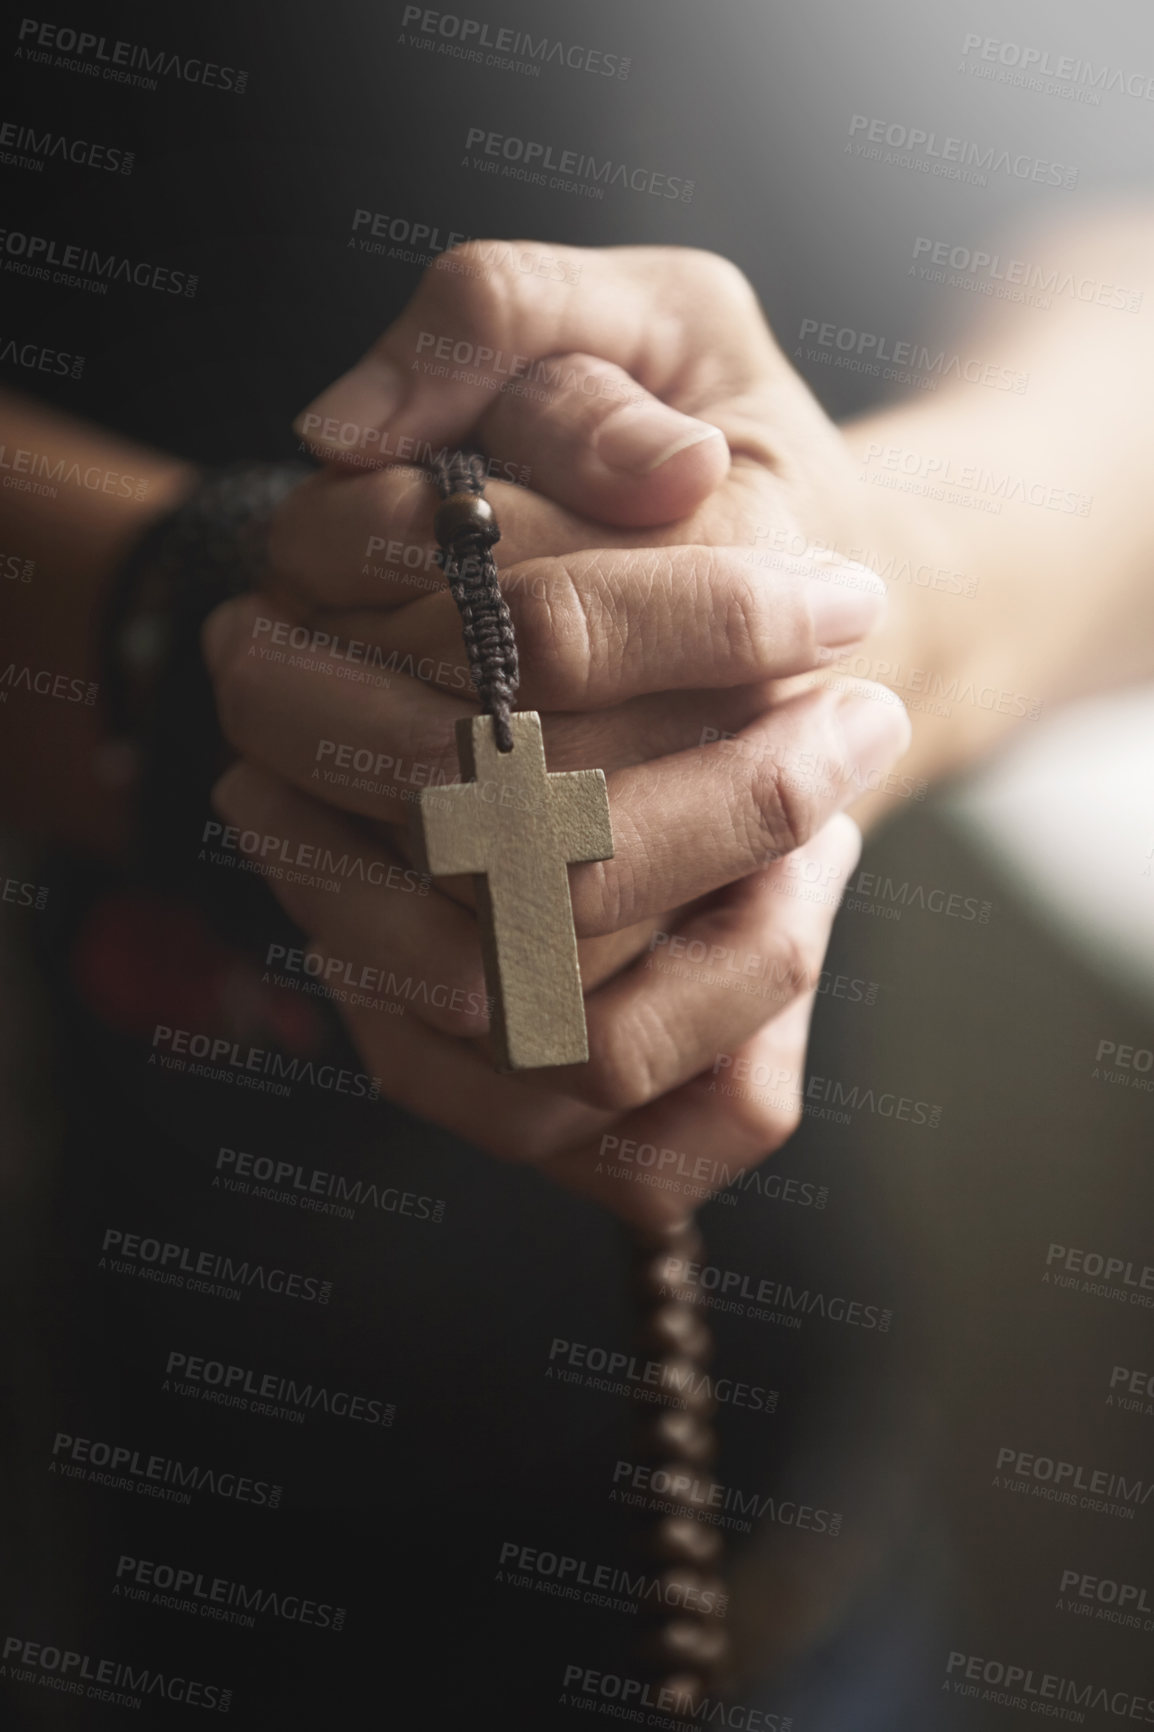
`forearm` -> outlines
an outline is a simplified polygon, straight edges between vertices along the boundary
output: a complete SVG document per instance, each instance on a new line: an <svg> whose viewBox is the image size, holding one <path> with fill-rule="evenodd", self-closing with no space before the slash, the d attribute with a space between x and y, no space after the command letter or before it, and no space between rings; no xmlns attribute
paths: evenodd
<svg viewBox="0 0 1154 1732"><path fill-rule="evenodd" d="M1049 256L1063 277L1124 286L1143 295L1139 311L1118 310L1058 295L1049 309L1005 307L951 348L1029 377L1022 393L967 384L874 414L846 429L883 561L892 561L891 605L886 623L843 667L890 684L910 708L915 738L902 772L929 780L965 767L1025 721L1060 702L1154 674L1154 497L1148 466L1154 446L1154 220L1147 215L1049 237ZM881 798L863 804L867 820L893 803Z"/></svg>
<svg viewBox="0 0 1154 1732"><path fill-rule="evenodd" d="M77 691L99 683L99 622L118 563L152 517L168 509L192 479L187 465L7 393L0 401L2 550L22 570L31 563L31 580L4 582L0 702L7 745L0 757L0 813L7 824L104 852L114 851L124 839L127 795L103 755L101 707L73 700Z"/></svg>

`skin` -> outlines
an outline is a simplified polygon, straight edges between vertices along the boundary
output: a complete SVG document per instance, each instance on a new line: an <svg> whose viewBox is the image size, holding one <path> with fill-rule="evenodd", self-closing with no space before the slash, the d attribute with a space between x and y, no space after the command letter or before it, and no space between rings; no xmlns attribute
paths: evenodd
<svg viewBox="0 0 1154 1732"><path fill-rule="evenodd" d="M215 793L222 816L239 826L405 861L414 777L456 776L451 724L469 709L456 612L431 571L400 550L430 545L434 492L406 457L463 441L490 454L502 541L497 552L527 671L521 699L542 711L550 768L605 767L618 851L613 861L571 870L593 1056L588 1066L507 1077L491 1071L470 885L441 880L428 897L273 886L320 956L412 973L457 991L456 1008L344 1012L354 1041L390 1096L504 1158L527 1160L637 1222L680 1219L699 1199L612 1176L613 1138L655 1143L702 1162L703 1189L779 1147L796 1125L812 996L840 891L858 856L854 817L869 823L913 785L966 765L1022 722L1023 712L1151 670L1154 618L1146 582L1152 525L1138 452L1149 449L1150 392L1126 384L1154 370L1154 316L1072 300L1043 317L1003 307L966 350L1029 376L1022 395L960 384L839 431L829 423L776 347L744 278L712 255L652 248L570 253L576 287L502 269L482 248L442 259L371 354L301 415L297 429L328 465L287 499L274 526L266 592L217 610L203 639L226 731L242 758ZM75 501L72 533L90 595L145 517L188 483L187 472L150 454L118 452L150 477L151 499L96 516L86 495ZM1080 232L1039 237L1031 254L1109 281L1154 285L1149 226L1125 214ZM86 714L54 718L50 753L93 836L114 847L120 806ZM277 662L260 652L292 626L370 645L391 670L387 687L334 679L324 642ZM944 460L1045 483L995 514L971 508L974 497L924 485ZM316 778L320 741L347 743L394 761L366 789ZM13 435L63 445L101 438L35 413ZM716 945L727 961L704 972L673 960L673 937ZM10 806L41 817L44 797L15 771ZM14 498L27 545L48 532L34 500ZM89 607L62 627L84 667ZM444 342L470 364L425 371ZM1053 503L1075 492L1093 501L1084 517ZM888 578L884 608L861 560ZM48 666L65 666L59 627ZM875 483L910 474L915 491Z"/></svg>

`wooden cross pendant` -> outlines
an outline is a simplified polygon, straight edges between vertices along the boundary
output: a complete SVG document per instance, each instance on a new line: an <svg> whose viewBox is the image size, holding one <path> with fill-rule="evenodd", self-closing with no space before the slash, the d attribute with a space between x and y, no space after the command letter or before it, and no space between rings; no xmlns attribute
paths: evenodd
<svg viewBox="0 0 1154 1732"><path fill-rule="evenodd" d="M512 1070L579 1063L588 1060L587 1036L567 865L610 858L614 851L605 777L601 769L547 773L539 713L529 711L512 714L513 750L498 752L492 718L484 714L457 721L456 735L463 782L421 789L419 809L425 864L431 876L471 875L474 880L487 987L494 1004L492 1028L502 1068Z"/></svg>

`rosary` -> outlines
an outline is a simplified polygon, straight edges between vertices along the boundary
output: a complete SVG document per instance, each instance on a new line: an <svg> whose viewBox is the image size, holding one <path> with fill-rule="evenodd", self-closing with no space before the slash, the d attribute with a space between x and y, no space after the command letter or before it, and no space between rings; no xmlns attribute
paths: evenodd
<svg viewBox="0 0 1154 1732"><path fill-rule="evenodd" d="M492 508L483 496L485 469L481 458L457 453L438 462L433 475L442 497L433 522L449 587L460 612L469 662L482 713L457 722L456 737L463 782L421 789L419 827L425 867L432 876L470 875L474 883L487 989L494 1006L492 1031L501 1069L514 1070L587 1062L588 1044L567 866L613 857L613 841L604 771L547 772L539 713L512 711L520 674L512 620L500 589L492 548L500 534ZM669 1229L630 1229L633 1292L637 1310L637 1344L659 1367L654 1393L635 1429L639 1458L654 1469L654 1482L693 1488L677 1498L686 1514L650 1512L638 1533L643 1555L658 1576L657 1613L645 1613L635 1655L638 1669L664 1709L692 1716L721 1680L729 1646L718 1616L726 1602L719 1572L721 1533L705 1519L716 1438L709 1422L714 1403L704 1373L712 1354L712 1334L692 1298L674 1297L671 1272L702 1255L702 1238L692 1218Z"/></svg>

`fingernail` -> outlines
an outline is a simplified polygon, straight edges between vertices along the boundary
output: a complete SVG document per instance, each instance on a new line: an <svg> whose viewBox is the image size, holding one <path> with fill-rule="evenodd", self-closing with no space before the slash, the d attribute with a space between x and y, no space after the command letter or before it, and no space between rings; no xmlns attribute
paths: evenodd
<svg viewBox="0 0 1154 1732"><path fill-rule="evenodd" d="M208 616L201 629L201 645L203 658L211 675L216 676L225 664L240 633L242 613L245 605L242 599L224 602Z"/></svg>
<svg viewBox="0 0 1154 1732"><path fill-rule="evenodd" d="M816 640L823 648L833 649L859 640L875 627L884 612L887 596L886 584L878 574L864 566L851 563L819 570L811 579L807 592Z"/></svg>
<svg viewBox="0 0 1154 1732"><path fill-rule="evenodd" d="M681 452L708 439L722 439L720 429L652 401L644 401L619 408L602 423L594 442L594 450L607 467L635 475L650 474Z"/></svg>
<svg viewBox="0 0 1154 1732"><path fill-rule="evenodd" d="M403 379L397 368L384 357L368 355L326 389L297 416L293 423L294 429L307 444L337 450L359 450L373 443L373 434L378 434L400 405L403 393Z"/></svg>
<svg viewBox="0 0 1154 1732"><path fill-rule="evenodd" d="M897 697L882 687L876 687L872 696L849 695L842 698L838 708L838 716L849 753L855 767L862 776L889 768L907 749L911 739L911 726L905 707Z"/></svg>

